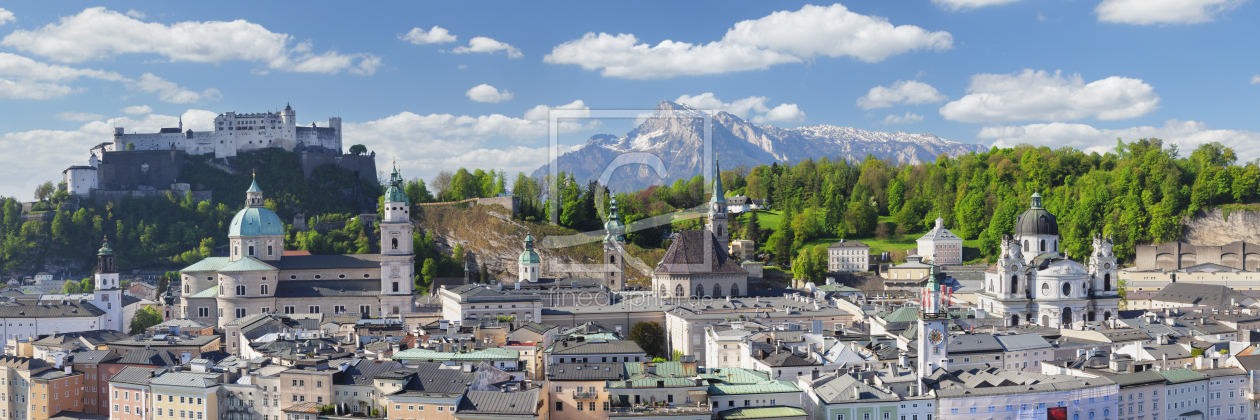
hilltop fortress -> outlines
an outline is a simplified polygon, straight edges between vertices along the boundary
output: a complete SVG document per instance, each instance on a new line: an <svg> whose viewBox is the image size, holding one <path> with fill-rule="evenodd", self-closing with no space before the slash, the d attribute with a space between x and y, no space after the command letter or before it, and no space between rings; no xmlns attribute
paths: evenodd
<svg viewBox="0 0 1260 420"><path fill-rule="evenodd" d="M139 133L125 134L125 127L116 127L112 144L107 142L93 149L93 156L99 158L97 151L122 151L128 149L128 144L134 145L134 150L178 150L193 155L215 154L215 159L236 156L238 152L251 151L266 148L283 148L288 151L300 150L333 154L342 154L342 137L341 118L330 116L327 127L318 127L314 122L309 126L296 126L296 112L287 104L285 109L278 112L243 114L232 112L220 114L215 118L213 131L199 132L184 129L181 120L179 127L163 128L157 133Z"/></svg>

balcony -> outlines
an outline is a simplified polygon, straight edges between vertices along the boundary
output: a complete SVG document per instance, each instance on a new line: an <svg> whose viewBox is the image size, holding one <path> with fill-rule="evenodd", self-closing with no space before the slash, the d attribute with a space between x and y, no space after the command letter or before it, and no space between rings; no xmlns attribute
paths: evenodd
<svg viewBox="0 0 1260 420"><path fill-rule="evenodd" d="M581 392L575 391L572 393L575 400L595 400L599 398L599 392Z"/></svg>
<svg viewBox="0 0 1260 420"><path fill-rule="evenodd" d="M684 416L701 415L708 416L712 414L712 410L706 405L701 406L663 406L659 407L647 406L625 407L612 407L609 414L610 417L656 416Z"/></svg>

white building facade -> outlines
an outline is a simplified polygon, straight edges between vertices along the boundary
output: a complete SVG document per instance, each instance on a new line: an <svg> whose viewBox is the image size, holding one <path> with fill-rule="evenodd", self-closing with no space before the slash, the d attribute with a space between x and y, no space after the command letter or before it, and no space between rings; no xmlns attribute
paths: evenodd
<svg viewBox="0 0 1260 420"><path fill-rule="evenodd" d="M944 227L944 220L938 217L935 221L935 225L933 229L917 240L917 254L926 262L930 262L936 265L958 265L963 263L963 239L954 234Z"/></svg>
<svg viewBox="0 0 1260 420"><path fill-rule="evenodd" d="M856 272L867 271L869 267L870 250L869 246L859 241L847 240L841 239L840 241L832 244L828 247L828 272Z"/></svg>

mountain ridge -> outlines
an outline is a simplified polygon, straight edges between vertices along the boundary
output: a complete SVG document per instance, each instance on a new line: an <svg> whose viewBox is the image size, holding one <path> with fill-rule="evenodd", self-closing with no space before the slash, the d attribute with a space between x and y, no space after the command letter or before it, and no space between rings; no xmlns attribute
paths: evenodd
<svg viewBox="0 0 1260 420"><path fill-rule="evenodd" d="M817 159L825 156L832 159L861 160L869 154L881 159L910 164L934 160L940 154L956 156L971 152L982 152L989 149L982 145L956 142L925 133L881 132L821 124L790 128L754 123L725 111L713 113L712 147L726 168L777 163L795 163L807 158ZM610 175L608 186L617 191L633 191L655 184L667 184L678 179L687 179L703 173L704 161L701 157L704 144L702 111L686 105L665 100L658 103L653 115L658 118L644 118L641 124L624 135L598 134L591 136L581 148L562 155L553 162L561 172L571 173L581 182L598 179L605 174L605 168L620 155L632 153L652 153L663 162L667 173L662 177L646 164L617 168ZM544 177L548 172L548 166L544 165L533 173L533 177ZM639 164L652 158L630 159ZM663 115L683 118L659 118Z"/></svg>

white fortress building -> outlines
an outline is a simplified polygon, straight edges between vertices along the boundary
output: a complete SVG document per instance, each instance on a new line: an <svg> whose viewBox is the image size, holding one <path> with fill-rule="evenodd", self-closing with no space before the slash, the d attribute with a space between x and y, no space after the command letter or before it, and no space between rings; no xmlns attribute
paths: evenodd
<svg viewBox="0 0 1260 420"><path fill-rule="evenodd" d="M268 148L282 148L288 151L299 150L323 150L333 154L342 154L342 126L340 117L329 117L327 127L318 127L314 122L309 126L297 126L295 111L287 105L284 111L244 114L232 112L220 114L215 118L213 131L196 132L190 129L185 130L181 121L178 127L160 129L159 133L137 133L127 134L124 127L116 127L112 144L106 143L105 151L125 151L130 143L136 150L180 150L192 155L214 154L216 158L233 157L238 153ZM94 148L93 158L100 159L94 151L99 148Z"/></svg>
<svg viewBox="0 0 1260 420"><path fill-rule="evenodd" d="M1056 218L1041 206L1041 196L1034 193L1030 209L1019 215L1015 227L1015 238L1004 237L998 262L985 271L983 290L977 292L977 299L981 308L1006 319L1009 326L1033 324L1055 328L1068 328L1079 322L1102 321L1118 316L1117 260L1112 251L1113 244L1110 238L1098 236L1092 240L1093 250L1086 265L1067 258L1057 251L1060 240Z"/></svg>

